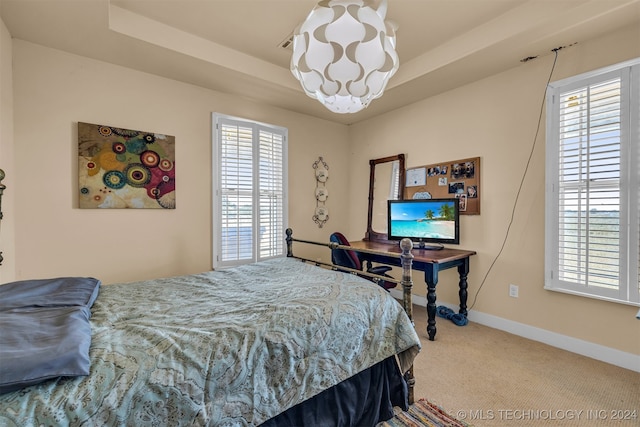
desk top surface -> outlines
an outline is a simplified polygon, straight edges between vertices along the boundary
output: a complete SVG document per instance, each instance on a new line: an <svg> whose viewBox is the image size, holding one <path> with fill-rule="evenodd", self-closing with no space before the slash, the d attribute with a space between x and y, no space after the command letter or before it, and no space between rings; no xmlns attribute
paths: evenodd
<svg viewBox="0 0 640 427"><path fill-rule="evenodd" d="M420 249L414 246L412 253L414 256L414 262L443 263L462 259L476 254L476 251L465 250L448 248L446 247L440 250ZM398 241L379 242L375 241L362 241L349 242L351 246L357 249L365 249L383 252L402 253Z"/></svg>

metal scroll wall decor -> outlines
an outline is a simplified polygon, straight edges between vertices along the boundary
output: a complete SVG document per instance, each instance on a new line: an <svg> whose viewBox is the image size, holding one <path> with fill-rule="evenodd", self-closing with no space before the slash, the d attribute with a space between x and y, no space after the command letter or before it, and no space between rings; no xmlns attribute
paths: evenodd
<svg viewBox="0 0 640 427"><path fill-rule="evenodd" d="M329 177L329 167L322 157L318 157L320 158L314 162L313 167L315 171L316 183L315 194L316 202L316 206L314 214L312 218L319 228L322 228L329 218L329 213L328 209L325 205L329 193L326 184Z"/></svg>
<svg viewBox="0 0 640 427"><path fill-rule="evenodd" d="M3 217L2 208L2 197L3 193L6 188L6 187L2 182L2 181L5 177L5 173L1 168L0 170L0 221L1 221ZM0 250L0 265L2 265L3 257L2 258L2 253Z"/></svg>

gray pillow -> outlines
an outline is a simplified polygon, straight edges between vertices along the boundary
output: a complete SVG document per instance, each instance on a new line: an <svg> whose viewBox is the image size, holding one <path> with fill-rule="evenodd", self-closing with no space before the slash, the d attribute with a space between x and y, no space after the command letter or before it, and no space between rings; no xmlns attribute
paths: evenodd
<svg viewBox="0 0 640 427"><path fill-rule="evenodd" d="M97 279L86 277L62 277L58 278L18 281L5 284L0 286L0 310L24 307L82 306L91 307L98 295L101 282Z"/></svg>
<svg viewBox="0 0 640 427"><path fill-rule="evenodd" d="M90 367L89 351L91 340L90 309L98 295L101 282L95 278L72 277L52 278L54 279L28 280L0 285L0 394L9 392L53 378L88 375Z"/></svg>
<svg viewBox="0 0 640 427"><path fill-rule="evenodd" d="M89 351L91 341L90 308L82 306L73 307L27 308L0 311L0 383L0 394L9 392L53 378L60 377L88 375L90 366Z"/></svg>

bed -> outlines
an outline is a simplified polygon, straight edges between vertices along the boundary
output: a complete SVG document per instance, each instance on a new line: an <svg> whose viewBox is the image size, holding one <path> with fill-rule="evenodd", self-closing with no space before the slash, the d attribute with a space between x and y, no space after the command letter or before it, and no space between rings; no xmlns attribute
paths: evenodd
<svg viewBox="0 0 640 427"><path fill-rule="evenodd" d="M81 358L74 370L57 372L47 377L41 372L23 384L12 382L0 395L0 426L68 425L73 426L118 425L147 426L182 425L238 426L335 425L373 425L392 416L394 406L405 409L412 396L412 363L421 346L409 313L382 288L365 279L309 263L292 255L289 249L289 256L219 271L130 283L103 285L94 278L59 278L0 286L0 357L0 378L4 381L17 370L32 371L21 365L36 362L7 353L8 326L26 324L10 315L30 316L35 312L46 312L39 325L52 324L50 312L58 310L76 316L63 334L82 337L70 346ZM45 332L32 324L27 333L41 335L30 341L39 341ZM53 359L50 348L27 354ZM80 292L69 292L70 283L82 283ZM9 295L15 288L28 292L27 297ZM16 369L5 367L11 357ZM19 340L26 340L20 331Z"/></svg>

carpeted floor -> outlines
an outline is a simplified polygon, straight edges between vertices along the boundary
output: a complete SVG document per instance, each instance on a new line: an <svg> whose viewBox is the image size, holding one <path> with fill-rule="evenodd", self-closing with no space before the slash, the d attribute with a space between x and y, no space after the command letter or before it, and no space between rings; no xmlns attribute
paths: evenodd
<svg viewBox="0 0 640 427"><path fill-rule="evenodd" d="M640 426L640 373L615 366L471 322L467 325L460 327L445 319L437 318L437 333L435 341L428 341L426 330L426 308L414 305L414 319L423 347L414 364L416 383L414 393L415 399L424 398L444 408L459 419L475 427L496 426L534 426L625 427Z"/></svg>

